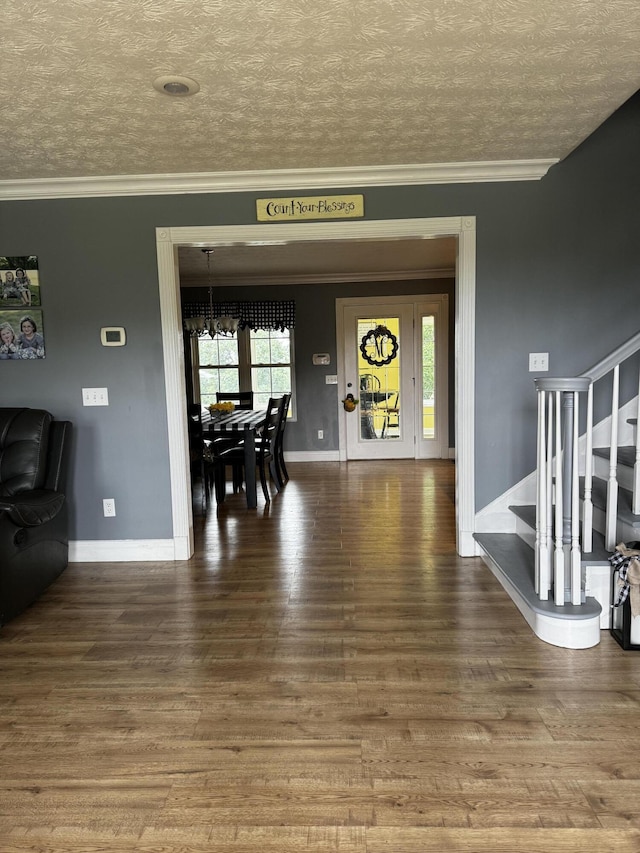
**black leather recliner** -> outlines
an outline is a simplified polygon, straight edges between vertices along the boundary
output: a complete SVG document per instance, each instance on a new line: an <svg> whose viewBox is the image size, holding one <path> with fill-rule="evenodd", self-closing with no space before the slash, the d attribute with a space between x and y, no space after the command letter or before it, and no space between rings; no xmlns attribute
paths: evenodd
<svg viewBox="0 0 640 853"><path fill-rule="evenodd" d="M0 408L0 626L15 617L38 598L68 565L68 510L65 490L71 432L71 422L55 421L48 411L28 408Z"/></svg>

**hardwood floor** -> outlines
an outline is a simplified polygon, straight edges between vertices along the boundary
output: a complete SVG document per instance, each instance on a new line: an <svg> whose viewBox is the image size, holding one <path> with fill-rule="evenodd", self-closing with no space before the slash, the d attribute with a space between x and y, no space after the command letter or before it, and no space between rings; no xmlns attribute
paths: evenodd
<svg viewBox="0 0 640 853"><path fill-rule="evenodd" d="M391 462L290 464L291 481L266 509L247 510L243 495L233 495L197 523L198 555L183 563L72 564L40 602L0 631L0 852L119 853L443 853L447 851L518 853L640 851L640 655L622 650L605 632L598 647L578 652L554 648L537 639L482 561L455 556L454 465L449 462Z"/></svg>

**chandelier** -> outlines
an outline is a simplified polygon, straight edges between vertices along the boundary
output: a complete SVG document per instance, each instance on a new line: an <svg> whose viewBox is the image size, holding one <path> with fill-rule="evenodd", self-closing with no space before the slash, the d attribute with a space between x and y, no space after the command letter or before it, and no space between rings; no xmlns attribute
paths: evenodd
<svg viewBox="0 0 640 853"><path fill-rule="evenodd" d="M207 255L208 288L209 304L209 317L200 316L184 319L184 328L192 336L202 336L207 334L213 339L216 334L224 336L234 335L237 330L239 323L239 319L226 315L215 317L213 306L213 289L211 277L211 266L210 259L215 250L210 247L200 250Z"/></svg>

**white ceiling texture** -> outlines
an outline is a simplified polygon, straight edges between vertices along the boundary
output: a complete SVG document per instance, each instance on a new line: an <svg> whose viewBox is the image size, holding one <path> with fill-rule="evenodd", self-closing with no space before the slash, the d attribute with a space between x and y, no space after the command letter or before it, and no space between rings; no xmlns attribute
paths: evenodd
<svg viewBox="0 0 640 853"><path fill-rule="evenodd" d="M301 187L304 170L315 170L314 187L325 170L332 177L324 186L348 186L350 171L361 175L359 186L370 184L369 173L421 176L461 171L489 179L492 166L540 169L540 175L575 148L640 87L640 2L634 0L275 0L3 0L2 11L0 198L126 193L113 177L126 176L131 187L173 188L188 179L193 191L219 184L249 186L272 172L274 187ZM215 258L220 277L278 274L277 265L304 278L315 275L310 257L300 269L282 246L273 248L251 268L225 250ZM408 246L397 246L395 261L370 257L371 247L354 247L354 257L334 257L352 276L364 262L400 269L410 261L419 270L452 264L434 244L435 257L415 256ZM153 88L156 77L191 77L200 86L196 94L172 97ZM196 277L203 258L184 259L188 279Z"/></svg>

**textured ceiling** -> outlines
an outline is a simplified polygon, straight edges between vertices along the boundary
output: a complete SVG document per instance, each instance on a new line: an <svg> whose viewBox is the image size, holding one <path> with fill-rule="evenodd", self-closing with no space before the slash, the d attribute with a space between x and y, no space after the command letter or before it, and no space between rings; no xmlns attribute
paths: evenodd
<svg viewBox="0 0 640 853"><path fill-rule="evenodd" d="M91 177L252 173L269 171L562 159L640 87L640 2L632 0L273 0L3 0L2 7L0 183ZM455 269L454 241L340 241L322 246L299 242L280 247L220 247L214 261L217 282L298 281L374 278L389 272L405 277ZM181 75L196 79L201 91L190 97L170 97L152 88L155 77ZM179 258L183 285L206 282L206 263L199 249L183 249Z"/></svg>
<svg viewBox="0 0 640 853"><path fill-rule="evenodd" d="M430 239L303 241L270 245L222 246L213 249L208 267L206 254L199 248L183 247L178 250L181 287L212 285L216 287L233 284L247 285L292 283L315 284L330 281L369 281L373 280L448 277L454 274L458 241L454 238Z"/></svg>
<svg viewBox="0 0 640 853"><path fill-rule="evenodd" d="M564 158L640 86L640 3L636 0L322 0L30 0L2 0L2 144L0 148L0 180L119 175L148 175ZM190 97L172 98L153 90L152 81L159 75L183 74L199 81L200 92Z"/></svg>

